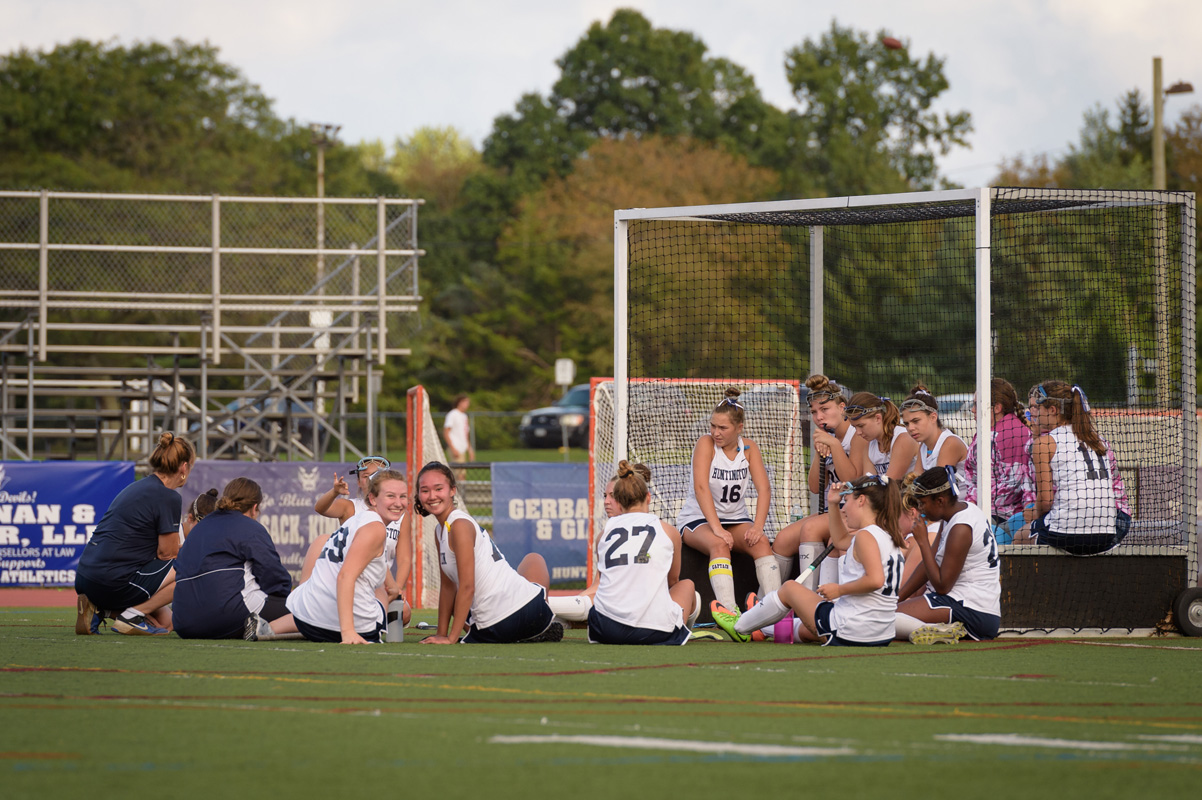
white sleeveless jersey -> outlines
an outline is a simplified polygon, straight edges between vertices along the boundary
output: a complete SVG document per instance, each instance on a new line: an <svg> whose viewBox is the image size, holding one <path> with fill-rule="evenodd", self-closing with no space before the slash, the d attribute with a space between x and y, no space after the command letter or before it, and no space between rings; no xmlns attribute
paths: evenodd
<svg viewBox="0 0 1202 800"><path fill-rule="evenodd" d="M438 524L435 530L441 571L458 587L459 581L457 558L448 541L448 530L456 520L467 520L474 528L475 591L470 611L470 622L480 628L485 628L503 620L528 603L542 591L541 587L526 580L509 564L496 546L491 536L484 532L472 517L462 510L454 509L448 517L446 525Z"/></svg>
<svg viewBox="0 0 1202 800"><path fill-rule="evenodd" d="M845 454L850 456L852 442L856 434L854 426L849 425L842 440L841 445ZM833 459L825 465L826 478L824 484L827 488L840 480L836 472ZM828 509L827 499L824 492L819 492L819 509L818 513L827 513Z"/></svg>
<svg viewBox="0 0 1202 800"><path fill-rule="evenodd" d="M903 435L908 435L905 428L901 426L896 426L891 440L890 453L882 453L878 439L873 439L868 444L868 457L871 469L878 475L885 475L890 467L892 451L899 437ZM914 467L913 462L907 472L911 471Z"/></svg>
<svg viewBox="0 0 1202 800"><path fill-rule="evenodd" d="M728 458L722 448L715 448L709 471L709 487L712 501L719 520L732 520L749 518L745 500L745 496L750 483L750 476L744 441L740 436L737 443L736 456L732 459ZM677 527L704 518L691 481L689 494L677 518Z"/></svg>
<svg viewBox="0 0 1202 800"><path fill-rule="evenodd" d="M1069 425L1063 425L1052 430L1049 434L1057 445L1050 464L1055 493L1051 509L1047 515L1046 524L1050 531L1069 535L1078 534L1115 534L1117 503L1108 453L1102 457L1079 441Z"/></svg>
<svg viewBox="0 0 1202 800"><path fill-rule="evenodd" d="M982 510L972 502L943 524L943 531L950 531L954 525L965 524L972 530L972 540L960 573L954 585L947 594L967 607L986 614L1000 616L1000 561L990 524ZM947 537L941 535L935 555L937 563L943 566ZM935 592L934 588L928 584L927 591Z"/></svg>
<svg viewBox="0 0 1202 800"><path fill-rule="evenodd" d="M383 523L376 511L366 510L351 517L330 536L315 563L310 577L288 596L286 606L296 617L311 625L331 631L340 630L337 602L337 578L346 555L359 529L372 522ZM356 580L353 605L355 630L363 632L374 630L383 619L383 610L375 595L375 588L382 584L387 567L383 553L370 560Z"/></svg>
<svg viewBox="0 0 1202 800"><path fill-rule="evenodd" d="M831 623L840 639L866 643L894 639L898 596L904 568L904 554L894 543L889 533L875 524L862 530L874 538L879 549L881 566L886 580L882 587L868 594L846 595L836 598L831 614ZM839 584L845 584L863 577L865 570L854 545L839 561Z"/></svg>
<svg viewBox="0 0 1202 800"><path fill-rule="evenodd" d="M395 573L395 554L401 525L405 517L402 517L386 526L386 538L384 554L386 570L391 573ZM355 515L370 510L366 500L361 498L353 498L352 502L355 509Z"/></svg>
<svg viewBox="0 0 1202 800"><path fill-rule="evenodd" d="M596 561L600 574L598 587L593 604L599 613L612 620L633 627L669 632L684 625L682 610L670 597L667 580L673 562L675 550L673 539L664 529L659 519L651 513L637 512L622 514L610 519L597 543Z"/></svg>
<svg viewBox="0 0 1202 800"><path fill-rule="evenodd" d="M924 471L938 466L938 461L942 448L949 440L954 439L965 445L966 449L966 457L953 465L958 476L962 474L967 453L967 447L962 438L949 430L943 430L940 435L933 449L928 449L925 444L920 445L920 455L922 467Z"/></svg>

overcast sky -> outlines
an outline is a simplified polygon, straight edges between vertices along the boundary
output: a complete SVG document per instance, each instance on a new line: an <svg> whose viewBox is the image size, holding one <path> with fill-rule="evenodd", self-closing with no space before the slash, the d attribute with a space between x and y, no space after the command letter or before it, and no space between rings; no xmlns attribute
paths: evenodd
<svg viewBox="0 0 1202 800"><path fill-rule="evenodd" d="M637 7L655 26L691 31L708 45L711 55L727 57L751 71L767 100L786 110L795 106L783 72L784 52L807 38L819 38L836 15L840 24L876 34L880 29L909 42L912 54L942 56L950 86L941 107L970 110L975 125L970 150L959 149L941 161L945 176L966 186L987 185L1003 157L1047 153L1054 158L1076 141L1084 112L1098 102L1111 109L1125 91L1137 87L1150 97L1153 55L1164 57L1166 84L1187 79L1202 88L1202 3L1198 0L1093 0L999 1L872 0L838 3L777 0L630 0L621 3L598 0L424 0L337 0L212 0L184 3L151 0L0 0L0 51L49 48L71 40L207 40L273 99L279 116L341 124L344 141L403 138L422 126L454 126L480 145L497 115L510 111L523 92L547 93L559 73L554 63L597 20L607 21L616 7ZM1170 97L1165 108L1168 123L1202 96Z"/></svg>

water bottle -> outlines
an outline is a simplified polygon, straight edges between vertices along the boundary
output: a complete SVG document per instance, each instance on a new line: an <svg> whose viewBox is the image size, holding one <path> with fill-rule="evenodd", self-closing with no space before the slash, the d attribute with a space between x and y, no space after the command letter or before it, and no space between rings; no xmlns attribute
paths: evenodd
<svg viewBox="0 0 1202 800"><path fill-rule="evenodd" d="M804 515L802 508L798 505L794 504L790 510L790 521L793 522L803 519Z"/></svg>
<svg viewBox="0 0 1202 800"><path fill-rule="evenodd" d="M404 638L404 632L403 609L404 602L400 597L390 603L387 610L386 618L387 622L386 639L388 643L402 642Z"/></svg>

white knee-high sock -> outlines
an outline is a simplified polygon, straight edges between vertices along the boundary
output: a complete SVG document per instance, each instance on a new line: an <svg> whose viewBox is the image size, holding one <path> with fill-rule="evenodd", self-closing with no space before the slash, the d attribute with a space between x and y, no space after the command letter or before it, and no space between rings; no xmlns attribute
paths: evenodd
<svg viewBox="0 0 1202 800"><path fill-rule="evenodd" d="M756 605L742 614L735 626L736 632L748 634L755 630L774 623L783 618L789 613L789 608L782 603L777 592L773 591L760 598Z"/></svg>
<svg viewBox="0 0 1202 800"><path fill-rule="evenodd" d="M736 600L731 562L729 558L716 558L710 561L708 571L709 578L715 597L721 605L730 610L737 610L738 606Z"/></svg>
<svg viewBox="0 0 1202 800"><path fill-rule="evenodd" d="M825 559L820 566L818 572L820 576L818 581L818 585L829 583L838 583L839 579L838 559L834 558L833 553Z"/></svg>
<svg viewBox="0 0 1202 800"><path fill-rule="evenodd" d="M695 591L694 596L694 606L692 612L687 615L687 627L691 629L696 622L701 610L701 598L700 593Z"/></svg>
<svg viewBox="0 0 1202 800"><path fill-rule="evenodd" d="M765 556L754 560L754 564L759 586L759 594L765 594L778 590L781 585L782 577L775 556Z"/></svg>
<svg viewBox="0 0 1202 800"><path fill-rule="evenodd" d="M896 634L895 638L899 640L908 640L911 633L918 628L929 623L900 612L896 614L895 626L896 628Z"/></svg>
<svg viewBox="0 0 1202 800"><path fill-rule="evenodd" d="M825 547L821 542L800 542L798 549L799 570L804 573ZM818 584L818 571L814 570L805 580L801 581L802 585L816 591Z"/></svg>
<svg viewBox="0 0 1202 800"><path fill-rule="evenodd" d="M574 595L571 596L548 597L547 601L553 613L562 620L573 622L587 622L589 612L592 606L592 599L585 595Z"/></svg>
<svg viewBox="0 0 1202 800"><path fill-rule="evenodd" d="M782 583L790 573L793 561L792 556L783 556L774 552L773 555L776 561Z"/></svg>

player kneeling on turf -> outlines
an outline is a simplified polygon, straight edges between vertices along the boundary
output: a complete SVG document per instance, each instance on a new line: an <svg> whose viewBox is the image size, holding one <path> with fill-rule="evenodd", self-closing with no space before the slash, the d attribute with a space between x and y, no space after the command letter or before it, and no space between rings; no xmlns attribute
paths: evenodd
<svg viewBox="0 0 1202 800"><path fill-rule="evenodd" d="M435 535L442 574L439 594L438 633L422 641L431 644L536 642L559 641L563 634L563 626L555 620L546 599L550 575L543 558L537 554L528 554L514 571L491 538L471 516L455 507L457 489L455 475L444 463L432 462L423 467L417 478L417 499L413 507L420 515L433 515L438 523Z"/></svg>
<svg viewBox="0 0 1202 800"><path fill-rule="evenodd" d="M909 488L926 520L940 523L937 549L933 549L923 529L914 538L922 560L902 587L896 625L896 638L920 644L953 643L966 634L976 640L996 638L1000 624L1000 585L999 556L989 520L979 507L958 498L954 468L936 467L923 472ZM925 594L914 596L926 586Z"/></svg>
<svg viewBox="0 0 1202 800"><path fill-rule="evenodd" d="M830 487L828 502L839 504L839 513L830 515L831 545L846 552L839 565L839 582L820 585L816 592L795 581L787 581L780 590L768 594L741 615L714 602L710 610L716 622L734 641L747 642L751 633L784 619L791 609L805 626L796 628L796 634L802 641L822 641L826 645L885 646L894 638L898 594L904 563L900 525L901 499L896 483L885 476L867 475L856 480Z"/></svg>
<svg viewBox="0 0 1202 800"><path fill-rule="evenodd" d="M685 622L686 615L694 619L700 600L691 580L679 580L681 557L681 539L676 529L648 512L650 497L647 483L636 467L623 460L618 465L617 477L613 483L613 497L621 512L609 519L597 547L599 583L588 618L590 643L678 645L688 641L689 627Z"/></svg>

